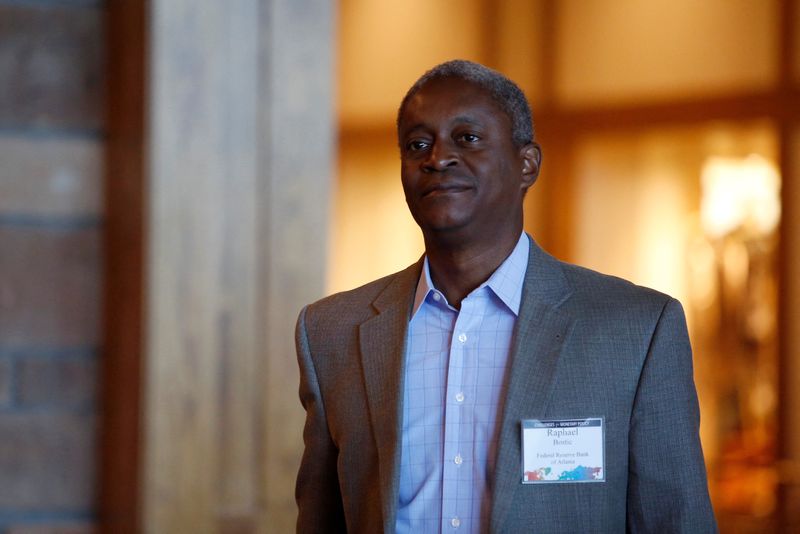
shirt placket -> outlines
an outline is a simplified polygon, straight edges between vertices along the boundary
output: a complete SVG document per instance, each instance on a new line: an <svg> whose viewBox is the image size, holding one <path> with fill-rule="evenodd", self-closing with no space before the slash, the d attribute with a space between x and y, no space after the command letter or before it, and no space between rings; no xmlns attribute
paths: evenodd
<svg viewBox="0 0 800 534"><path fill-rule="evenodd" d="M448 360L445 411L445 432L443 452L442 532L470 531L472 492L473 488L469 478L472 472L474 455L470 425L475 400L472 394L475 388L475 352L478 318L475 313L475 298L468 298L463 301L453 329Z"/></svg>

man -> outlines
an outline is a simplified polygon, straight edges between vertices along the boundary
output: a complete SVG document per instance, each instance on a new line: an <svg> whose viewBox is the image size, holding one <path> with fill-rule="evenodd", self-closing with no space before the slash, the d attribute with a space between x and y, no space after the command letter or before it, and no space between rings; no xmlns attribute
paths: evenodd
<svg viewBox="0 0 800 534"><path fill-rule="evenodd" d="M301 374L300 397L307 414L304 436L305 450L297 481L298 532L544 532L715 532L698 432L699 415L692 374L691 352L681 305L666 295L561 262L544 253L523 231L523 197L538 176L542 152L534 139L530 110L521 89L500 74L475 63L452 61L435 67L414 84L401 104L397 122L403 186L407 203L424 236L425 257L409 268L349 292L333 295L303 309L297 323L297 347Z"/></svg>

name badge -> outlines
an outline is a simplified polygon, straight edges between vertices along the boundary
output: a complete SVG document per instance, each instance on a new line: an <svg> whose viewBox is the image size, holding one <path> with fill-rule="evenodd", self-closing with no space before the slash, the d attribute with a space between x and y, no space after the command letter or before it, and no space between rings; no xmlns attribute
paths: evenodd
<svg viewBox="0 0 800 534"><path fill-rule="evenodd" d="M605 482L604 459L604 427L602 418L586 418L582 419L550 420L522 420L522 484L578 482Z"/></svg>

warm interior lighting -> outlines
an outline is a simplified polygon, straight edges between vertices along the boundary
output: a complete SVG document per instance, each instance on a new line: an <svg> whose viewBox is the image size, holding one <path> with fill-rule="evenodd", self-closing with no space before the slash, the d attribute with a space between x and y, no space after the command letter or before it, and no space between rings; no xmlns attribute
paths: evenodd
<svg viewBox="0 0 800 534"><path fill-rule="evenodd" d="M777 288L773 270L776 239L775 231L780 219L780 177L776 166L763 156L752 154L744 158L708 157L702 169L701 223L708 250L712 252L712 269L701 272L712 275L703 282L718 288L718 297L709 309L716 313L698 318L707 320L703 326L704 336L698 336L699 346L709 360L716 364L715 413L717 420L727 422L717 426L716 451L709 456L713 458L711 473L718 509L749 517L769 517L775 510L778 473L775 467L777 395L776 358L775 348ZM690 260L697 265L706 262L705 253Z"/></svg>
<svg viewBox="0 0 800 534"><path fill-rule="evenodd" d="M740 228L749 235L758 236L768 235L775 229L780 218L780 178L777 170L771 162L759 155L752 154L742 159L715 157L709 157L702 169L702 180L703 194L701 206L701 217L704 230L710 238L719 238Z"/></svg>

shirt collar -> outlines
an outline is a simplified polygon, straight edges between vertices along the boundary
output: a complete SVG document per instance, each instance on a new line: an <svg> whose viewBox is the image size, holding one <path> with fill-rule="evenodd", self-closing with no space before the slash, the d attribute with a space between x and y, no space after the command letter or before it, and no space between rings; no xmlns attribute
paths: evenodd
<svg viewBox="0 0 800 534"><path fill-rule="evenodd" d="M530 244L527 235L523 232L512 252L485 282L480 285L476 290L484 286L489 287L492 291L514 314L518 315L520 306L523 282L527 268ZM422 269L416 289L414 303L411 316L413 317L431 292L438 293L444 301L444 295L436 289L431 280L427 255L425 256Z"/></svg>

